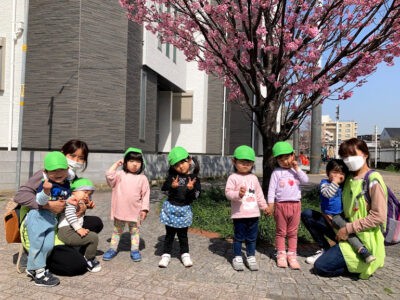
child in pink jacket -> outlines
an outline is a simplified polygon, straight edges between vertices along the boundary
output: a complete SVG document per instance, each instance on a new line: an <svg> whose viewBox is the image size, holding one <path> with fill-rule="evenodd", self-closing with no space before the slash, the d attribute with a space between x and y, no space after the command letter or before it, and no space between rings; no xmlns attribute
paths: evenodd
<svg viewBox="0 0 400 300"><path fill-rule="evenodd" d="M251 173L254 165L255 157L255 152L250 146L242 145L235 149L232 161L234 166L235 173L231 174L228 179L226 184L225 193L227 199L231 201L231 215L234 225L234 238L233 247L234 257L232 262L233 268L237 271L244 271L244 265L242 255L242 243L245 242L246 246L246 265L252 271L258 270L258 266L256 261L255 254L256 243L258 232L258 223L260 215L260 209L267 210L267 204L257 176Z"/></svg>
<svg viewBox="0 0 400 300"><path fill-rule="evenodd" d="M111 217L114 221L114 226L109 249L103 254L103 260L108 261L115 257L118 252L118 245L125 226L128 225L131 236L131 249L130 256L133 261L137 262L141 260L141 255L139 251L139 240L140 242L139 229L141 224L145 219L149 210L150 186L147 178L143 173L145 166L142 152L140 149L130 147L125 151L124 158L119 160L112 165L106 173L106 179L108 184L112 189L111 212ZM116 170L122 165L123 170Z"/></svg>

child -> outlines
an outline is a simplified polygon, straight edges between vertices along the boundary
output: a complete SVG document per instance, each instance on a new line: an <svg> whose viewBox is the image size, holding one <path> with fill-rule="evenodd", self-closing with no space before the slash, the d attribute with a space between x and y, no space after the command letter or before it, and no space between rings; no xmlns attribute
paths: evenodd
<svg viewBox="0 0 400 300"><path fill-rule="evenodd" d="M186 267L191 267L193 263L190 257L188 239L188 228L192 223L192 215L191 203L200 196L201 188L200 181L197 176L199 172L199 168L197 160L189 156L189 153L182 147L177 146L172 149L168 155L168 160L170 166L166 180L160 190L168 192L168 199L164 201L160 215L160 219L161 223L165 224L166 232L164 243L163 255L159 263L159 267L166 268L170 262L172 247L175 235L177 234L180 246L180 251L182 263ZM191 169L192 163L194 166L193 172Z"/></svg>
<svg viewBox="0 0 400 300"><path fill-rule="evenodd" d="M346 226L346 220L341 215L343 210L342 201L342 184L344 183L345 177L348 172L348 169L342 160L336 159L331 159L326 166L326 172L329 179L321 179L320 188L321 211L323 215L329 223L334 225L334 227L338 229ZM349 244L353 247L354 250L362 256L366 263L370 263L376 259L361 242L356 234L350 234L348 240ZM305 261L312 264L307 259L312 261L312 257L308 257Z"/></svg>
<svg viewBox="0 0 400 300"><path fill-rule="evenodd" d="M77 212L82 209L83 206L94 208L94 203L90 200L95 189L93 184L89 179L83 178L77 178L71 185L72 196L78 201L77 206L67 202L65 213L60 218L58 234L59 238L67 245L74 246L85 246L85 252L84 256L87 262L87 269L91 272L99 272L101 269L101 265L96 259L96 253L99 240L98 234L83 227L84 216L77 217Z"/></svg>
<svg viewBox="0 0 400 300"><path fill-rule="evenodd" d="M149 208L150 189L148 179L143 173L145 166L142 150L137 148L129 147L124 154L124 158L117 161L112 165L106 173L106 179L108 184L112 189L111 217L114 221L114 226L109 249L103 254L103 260L108 261L114 258L118 252L117 250L121 235L124 229L125 225L128 225L131 238L131 248L130 257L135 262L141 261L142 257L139 251L140 233L139 229L142 223L146 218ZM123 170L116 171L119 166L123 166Z"/></svg>
<svg viewBox="0 0 400 300"><path fill-rule="evenodd" d="M55 235L55 227L57 224L57 215L50 210L40 209L31 209L26 216L26 224L30 245L27 266L27 274L34 280L36 285L41 286L57 286L61 281L46 269L46 260L53 248ZM63 153L56 151L47 154L44 159L44 166L43 179L36 192L36 202L41 206L47 205L48 201L57 200L66 200L71 196L70 188L70 184L68 180L68 167L67 160Z"/></svg>
<svg viewBox="0 0 400 300"><path fill-rule="evenodd" d="M231 215L234 225L234 238L233 247L234 257L232 261L233 268L237 271L244 271L244 266L242 256L242 243L246 242L246 264L251 271L257 271L258 267L255 256L256 241L258 233L258 224L260 213L260 209L265 210L267 205L263 192L258 179L255 175L251 173L254 165L255 157L255 152L250 146L242 145L235 149L232 161L235 173L231 174L228 179L226 184L225 193L227 199L231 201Z"/></svg>
<svg viewBox="0 0 400 300"><path fill-rule="evenodd" d="M280 141L273 146L273 155L276 159L279 167L275 168L271 176L268 192L268 203L267 214L270 215L274 214L274 218L276 223L276 238L275 240L277 252L277 267L286 268L289 262L290 269L301 269L297 259L297 234L300 221L301 203L301 195L300 184L308 182L308 176L300 169L296 160L293 148L288 142ZM286 253L285 238L287 237L288 243L288 252Z"/></svg>

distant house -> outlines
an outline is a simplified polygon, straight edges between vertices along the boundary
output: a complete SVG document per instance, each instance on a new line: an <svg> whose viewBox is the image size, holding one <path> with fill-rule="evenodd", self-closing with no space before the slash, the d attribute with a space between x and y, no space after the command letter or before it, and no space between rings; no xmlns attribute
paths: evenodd
<svg viewBox="0 0 400 300"><path fill-rule="evenodd" d="M386 147L395 147L396 145L399 146L400 144L400 128L384 128L380 136L380 143L381 147L385 148Z"/></svg>

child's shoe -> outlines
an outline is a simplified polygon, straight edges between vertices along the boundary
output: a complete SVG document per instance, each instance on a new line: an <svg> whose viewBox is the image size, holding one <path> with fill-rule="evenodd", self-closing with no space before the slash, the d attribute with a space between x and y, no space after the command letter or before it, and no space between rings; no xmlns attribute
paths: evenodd
<svg viewBox="0 0 400 300"><path fill-rule="evenodd" d="M184 266L186 267L190 267L194 264L193 263L192 261L189 253L185 253L181 255L181 259Z"/></svg>
<svg viewBox="0 0 400 300"><path fill-rule="evenodd" d="M281 268L287 268L288 266L287 258L286 253L285 251L279 251L277 254L277 266Z"/></svg>
<svg viewBox="0 0 400 300"><path fill-rule="evenodd" d="M313 255L306 258L305 262L309 264L314 264L315 262L325 251L324 249L319 249L321 250L315 251L317 252Z"/></svg>
<svg viewBox="0 0 400 300"><path fill-rule="evenodd" d="M115 250L111 248L107 250L103 255L103 259L104 261L108 261L112 259L116 256L118 252Z"/></svg>
<svg viewBox="0 0 400 300"><path fill-rule="evenodd" d="M142 258L140 252L138 250L134 250L130 252L130 256L131 258L134 262L138 262L141 261Z"/></svg>
<svg viewBox="0 0 400 300"><path fill-rule="evenodd" d="M163 254L161 259L159 263L159 267L164 268L166 268L168 265L170 261L171 257L171 255L169 254Z"/></svg>
<svg viewBox="0 0 400 300"><path fill-rule="evenodd" d="M52 287L58 285L60 282L60 280L55 276L47 270L45 270L41 269L43 270L38 270L38 272L35 272L35 277L32 279L35 281L35 285L39 286Z"/></svg>
<svg viewBox="0 0 400 300"><path fill-rule="evenodd" d="M255 256L248 256L246 260L246 264L249 269L249 270L254 271L258 271L259 267L256 261L256 260Z"/></svg>
<svg viewBox="0 0 400 300"><path fill-rule="evenodd" d="M241 256L236 256L232 261L232 265L234 269L234 270L239 271L243 271L244 269L244 265L243 260Z"/></svg>
<svg viewBox="0 0 400 300"><path fill-rule="evenodd" d="M300 270L300 265L297 260L297 256L296 253L292 252L288 252L287 257L287 261L289 265L290 268L296 270Z"/></svg>
<svg viewBox="0 0 400 300"><path fill-rule="evenodd" d="M99 260L98 262L96 258L92 258L94 259L87 260L87 270L94 273L97 272L101 271L101 266Z"/></svg>
<svg viewBox="0 0 400 300"><path fill-rule="evenodd" d="M371 264L371 262L376 260L376 257L371 254L366 247L361 247L358 252L363 258L365 262L369 264L370 262Z"/></svg>

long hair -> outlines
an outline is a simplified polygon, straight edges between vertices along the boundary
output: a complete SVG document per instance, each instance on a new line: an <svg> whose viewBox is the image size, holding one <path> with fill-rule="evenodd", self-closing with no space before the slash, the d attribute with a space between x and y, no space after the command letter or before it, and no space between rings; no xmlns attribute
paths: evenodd
<svg viewBox="0 0 400 300"><path fill-rule="evenodd" d="M130 172L127 167L127 165L128 161L133 160L137 160L141 161L141 165L140 169L134 174L140 174L144 171L145 167L144 160L142 154L135 152L129 152L124 156L123 169L126 173L130 173Z"/></svg>
<svg viewBox="0 0 400 300"><path fill-rule="evenodd" d="M367 157L366 162L369 168L369 161L370 155L368 147L366 143L362 140L356 138L352 138L343 142L342 142L339 148L339 152L338 152L341 157L353 156L357 155L356 150L357 149L363 152Z"/></svg>
<svg viewBox="0 0 400 300"><path fill-rule="evenodd" d="M88 165L88 160L89 150L88 145L84 142L80 140L74 139L67 141L63 146L62 145L61 152L65 155L72 154L76 152L79 149L81 149L84 157L84 167L82 171L86 170L86 169Z"/></svg>

